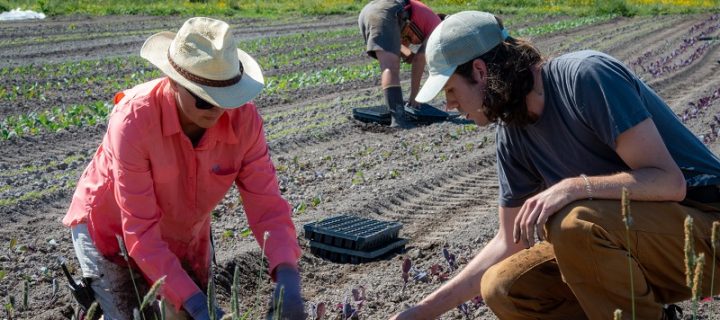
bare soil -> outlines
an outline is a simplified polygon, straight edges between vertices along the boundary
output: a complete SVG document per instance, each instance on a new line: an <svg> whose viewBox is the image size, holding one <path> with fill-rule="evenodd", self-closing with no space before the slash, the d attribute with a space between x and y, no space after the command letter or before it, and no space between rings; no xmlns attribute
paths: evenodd
<svg viewBox="0 0 720 320"><path fill-rule="evenodd" d="M359 314L363 319L383 319L417 302L442 284L442 280L412 281L402 294L401 262L406 255L420 271L445 262L441 250L446 244L462 266L495 235L497 224L497 186L493 127L477 128L458 121L440 123L403 131L353 121L350 116L352 108L382 104L377 76L363 80L299 90L281 95L261 95L256 101L266 121L266 132L284 196L296 209L294 219L303 253L301 263L304 297L311 303L325 302L334 315L353 287L363 285L368 299ZM0 141L0 198L17 200L0 207L0 273L0 302L5 305L13 296L16 302L14 318L41 319L70 319L74 305L60 272L59 261L63 258L76 267L69 230L61 225L75 182L101 140L105 125L99 125ZM616 56L629 65L661 95L679 115L688 110L689 104L720 90L720 41L709 42L702 55L691 63L655 77L642 68L663 57L689 37L698 34L690 28L708 29L717 37L718 18L707 15L616 18L607 22L537 37L533 40L548 57L579 49L597 49ZM0 67L34 66L41 70L44 66L69 61L99 61L95 73L122 76L152 67L131 63L114 67L104 62L113 57L135 57L144 40L155 31L178 29L185 18L132 16L82 17L0 23ZM379 261L355 265L332 263L312 255L302 232L304 224L340 214L403 222L401 237L409 239L405 252ZM264 309L271 287L255 240L241 235L247 224L236 190L232 189L214 211L213 229L217 247L216 277L221 305L229 309L230 284L235 265L241 269L241 301L243 310ZM111 99L115 89L105 83L89 83L44 93L43 97L19 97L12 101L0 97L0 121L9 116L45 110L55 106ZM334 16L297 21L231 20L237 38L250 39L355 27L355 16ZM695 112L684 123L717 154L720 146L711 130L718 124L715 116L720 110L720 99L713 99L709 107ZM43 84L63 79L49 79L38 74L10 74L0 79L0 84L7 89L25 83ZM364 62L361 47L356 54L303 67L323 68ZM497 319L484 305L470 305L470 314L473 319ZM295 72L302 67L265 66L268 75ZM702 303L701 318L709 319L720 307L717 303ZM29 283L29 308L21 310L24 281ZM445 314L442 319L463 319L456 309ZM277 49L250 54L269 55L282 53ZM88 75L66 74L67 79L79 79ZM439 106L444 103L442 96L434 102ZM358 41L340 38L331 42ZM633 65L642 56L645 62Z"/></svg>

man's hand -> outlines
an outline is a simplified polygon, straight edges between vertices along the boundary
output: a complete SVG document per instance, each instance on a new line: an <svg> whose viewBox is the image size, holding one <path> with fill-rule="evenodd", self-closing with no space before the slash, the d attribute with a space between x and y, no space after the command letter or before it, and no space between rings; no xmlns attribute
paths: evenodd
<svg viewBox="0 0 720 320"><path fill-rule="evenodd" d="M522 242L526 243L527 247L532 247L534 244L535 233L541 241L545 238L543 228L548 219L559 210L574 200L570 195L570 180L566 179L526 200L522 206L514 222L513 236L515 243Z"/></svg>
<svg viewBox="0 0 720 320"><path fill-rule="evenodd" d="M304 302L301 295L300 282L300 274L296 267L285 265L279 265L276 270L276 286L272 298L270 309L268 313L268 318L275 319L275 315L279 313L279 319L285 319L294 320L299 319L304 320L306 318Z"/></svg>
<svg viewBox="0 0 720 320"><path fill-rule="evenodd" d="M414 306L399 313L392 316L389 320L418 320L423 319L423 317L418 307Z"/></svg>

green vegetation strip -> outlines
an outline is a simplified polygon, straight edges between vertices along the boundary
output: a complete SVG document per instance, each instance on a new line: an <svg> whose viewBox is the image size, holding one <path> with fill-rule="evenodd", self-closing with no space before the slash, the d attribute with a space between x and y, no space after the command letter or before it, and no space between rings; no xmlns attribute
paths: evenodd
<svg viewBox="0 0 720 320"><path fill-rule="evenodd" d="M106 120L111 105L101 102L95 102L87 105L75 105L65 108L54 107L50 110L24 115L6 117L0 124L0 139L8 139L14 136L33 135L42 132L56 132L72 126L91 126ZM262 94L267 95L280 95L303 89L341 84L366 79L371 79L378 76L377 67L373 60L368 59L363 63L356 65L333 67L315 71L301 71L266 77L266 87ZM108 83L110 89L117 91L132 87L136 84L162 76L158 70L152 69L148 71L142 70L124 76L118 79L112 74L100 75L94 78L82 78L79 85L85 85L92 82L99 83ZM597 17L586 17L556 22L541 26L518 30L517 34L521 36L532 35L539 35L561 31L608 20L615 16L612 15ZM60 89L67 87L66 83L60 81L46 84L43 90ZM40 96L44 94L37 89L38 85L34 83L29 90L29 96ZM272 40L263 39L256 42L272 45ZM291 38L302 39L301 35L292 35ZM314 59L323 56L316 54L310 54ZM340 30L335 34L341 34L346 31ZM91 67L92 62L84 66Z"/></svg>
<svg viewBox="0 0 720 320"><path fill-rule="evenodd" d="M202 16L231 16L281 18L303 15L357 14L366 2L355 0L277 0L270 1L248 0L178 0L156 1L130 0L85 0L63 1L39 0L0 0L0 11L6 11L19 7L23 9L31 9L51 16L64 15L135 15L142 14L163 16L167 15ZM554 1L536 0L476 0L472 1L450 0L426 0L425 2L437 12L452 13L464 10L481 10L501 14L519 14L523 15L536 14L554 15L558 14L583 16L608 14L633 15L681 13L697 13L718 10L717 1L707 0L659 0L655 1L639 0L558 0Z"/></svg>
<svg viewBox="0 0 720 320"><path fill-rule="evenodd" d="M617 17L617 15L601 15L603 16L584 17L575 19L565 20L547 24L520 29L513 35L519 37L531 37L563 31L580 27L604 22ZM511 35L514 33L510 30Z"/></svg>

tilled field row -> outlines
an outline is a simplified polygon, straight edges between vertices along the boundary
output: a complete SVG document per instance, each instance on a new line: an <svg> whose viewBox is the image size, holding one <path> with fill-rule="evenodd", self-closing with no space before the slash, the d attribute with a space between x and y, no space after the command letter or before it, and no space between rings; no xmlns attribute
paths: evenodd
<svg viewBox="0 0 720 320"><path fill-rule="evenodd" d="M460 121L440 123L405 131L358 123L350 118L352 108L382 104L382 97L377 86L377 75L332 84L324 83L265 96L257 100L284 196L294 206L294 218L300 237L305 223L343 213L403 222L402 236L410 240L407 253L419 271L442 262L441 248L446 245L461 258L469 258L489 240L497 226L497 190L493 128L479 128ZM57 290L58 257L73 258L69 233L59 222L69 202L74 183L100 141L105 126L96 125L0 141L0 226L0 242L15 245L0 248L0 272L6 271L0 284L0 298L20 297L27 278L30 284L30 309L15 311L18 318L69 319L71 299L63 287ZM689 38L718 24L711 15L620 18L540 36L534 39L544 53L554 55L574 49L601 49L631 64L642 56L643 66L668 56ZM384 318L421 298L441 282L412 282L403 294L398 260L392 259L359 265L332 264L309 254L306 241L300 239L305 253L301 262L305 297L312 302L340 303L353 286L365 286L371 301L361 315L374 319ZM684 114L691 104L705 104L684 121L699 136L715 129L715 116L720 110L720 93L713 95L720 87L717 41L693 44L665 64L677 67L658 77L639 71L677 113ZM217 243L220 302L229 305L229 283L236 264L248 276L241 279L243 310L262 308L270 288L255 241L246 235L247 225L236 189L232 190L214 211L213 233ZM355 27L354 16L335 21L307 21L300 30L283 29L283 22L261 29L269 39L284 31L288 37L311 30L336 31L340 35L324 43L309 41L328 50L310 51L306 56L327 54L335 50L350 52L352 47L332 45L359 42L358 36L342 30ZM361 57L361 46L358 52L310 65L325 69L374 63ZM72 24L101 33L109 30L70 20L48 22L46 27L67 28ZM152 29L179 22L139 18L127 20ZM285 61L267 72L279 76L304 70ZM268 53L259 60L285 54L269 40L256 47ZM52 106L31 98L23 110L41 110ZM486 307L472 307L477 319L495 319ZM99 74L116 69L126 76L144 67L133 66L119 69L98 68ZM16 105L0 100L0 115L15 114L6 110ZM682 64L700 45L707 47L687 65ZM39 62L17 56L8 65ZM88 53L88 59L97 60L103 53L82 51L75 54ZM92 89L110 91L108 84L92 84ZM81 96L82 86L70 87L73 96ZM446 317L459 320L460 312L450 312ZM718 143L708 140L709 146L717 153ZM14 75L17 85L27 78ZM263 298L259 307L256 300L258 294ZM58 60L76 59L61 55ZM91 94L84 99L101 99ZM33 109L30 102L42 105ZM434 102L441 106L442 97Z"/></svg>

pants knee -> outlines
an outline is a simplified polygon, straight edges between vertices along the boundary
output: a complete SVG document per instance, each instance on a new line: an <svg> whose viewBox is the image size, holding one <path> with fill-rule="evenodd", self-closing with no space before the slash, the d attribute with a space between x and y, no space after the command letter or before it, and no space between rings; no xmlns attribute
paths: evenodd
<svg viewBox="0 0 720 320"><path fill-rule="evenodd" d="M500 265L501 264L496 264L487 270L483 276L481 282L481 294L484 301L491 309L497 309L499 304L501 304L506 300L510 284L508 279L504 279Z"/></svg>

